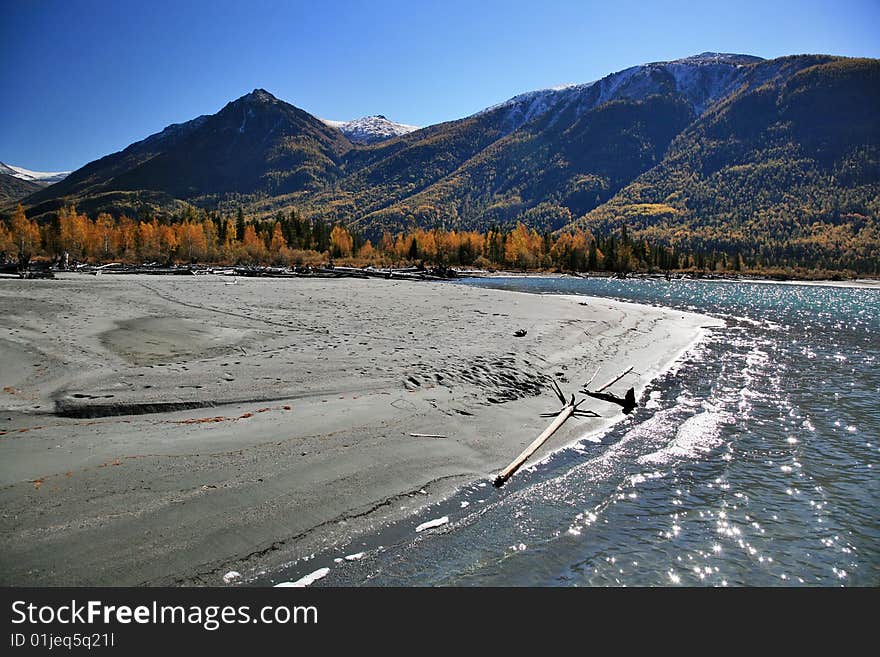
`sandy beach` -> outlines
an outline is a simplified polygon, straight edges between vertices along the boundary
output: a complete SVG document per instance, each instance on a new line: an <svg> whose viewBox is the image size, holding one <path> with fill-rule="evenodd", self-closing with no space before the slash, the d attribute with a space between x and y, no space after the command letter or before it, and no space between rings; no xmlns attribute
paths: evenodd
<svg viewBox="0 0 880 657"><path fill-rule="evenodd" d="M567 393L575 392L600 368L596 383L607 381L632 365L633 371L610 389L620 395L631 385L639 392L717 320L701 315L592 298L531 295L446 284L350 279L237 279L209 276L88 276L68 274L53 280L0 279L0 585L218 585L230 569L247 575L286 563L411 513L474 480L492 478L548 425L539 415L559 407L548 383L555 378ZM586 405L605 417L566 423L535 457L569 443L621 416L618 407L593 399Z"/></svg>

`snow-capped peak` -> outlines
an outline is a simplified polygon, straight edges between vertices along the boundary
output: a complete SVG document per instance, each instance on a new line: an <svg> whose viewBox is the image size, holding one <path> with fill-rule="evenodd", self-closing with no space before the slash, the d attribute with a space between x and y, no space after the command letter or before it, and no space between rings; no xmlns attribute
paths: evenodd
<svg viewBox="0 0 880 657"><path fill-rule="evenodd" d="M326 119L321 119L325 124L338 129L353 143L370 144L389 139L418 130L418 126L402 124L391 121L382 115L372 115L349 121L338 121Z"/></svg>
<svg viewBox="0 0 880 657"><path fill-rule="evenodd" d="M742 64L755 63L763 60L756 56L731 53L705 52L698 54L664 63L677 64L734 64L732 65Z"/></svg>
<svg viewBox="0 0 880 657"><path fill-rule="evenodd" d="M70 171L58 172L42 172L34 171L0 162L0 173L4 173L23 180L40 183L51 184L58 182L71 173Z"/></svg>

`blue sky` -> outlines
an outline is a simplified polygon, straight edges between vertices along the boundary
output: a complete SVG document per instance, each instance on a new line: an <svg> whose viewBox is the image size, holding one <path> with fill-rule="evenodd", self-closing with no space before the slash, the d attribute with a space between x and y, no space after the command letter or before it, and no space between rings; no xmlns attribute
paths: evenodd
<svg viewBox="0 0 880 657"><path fill-rule="evenodd" d="M4 3L0 32L0 126L0 161L38 170L74 169L174 123L218 111L225 103L259 87L320 117L344 120L378 113L403 123L426 125L462 117L524 91L561 84L587 82L635 64L677 58L705 51L738 52L769 58L807 52L880 58L880 0L683 2L489 0L289 2L168 1L33 0Z"/></svg>

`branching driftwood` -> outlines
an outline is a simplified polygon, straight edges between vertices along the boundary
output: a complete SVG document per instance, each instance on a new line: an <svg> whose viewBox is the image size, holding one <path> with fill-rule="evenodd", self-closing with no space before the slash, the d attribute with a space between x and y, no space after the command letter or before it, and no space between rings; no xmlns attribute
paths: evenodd
<svg viewBox="0 0 880 657"><path fill-rule="evenodd" d="M633 365L626 369L626 370L616 377L607 383L596 390L595 392L601 392L612 386L615 383L631 372L633 369ZM589 385L589 381L587 385Z"/></svg>
<svg viewBox="0 0 880 657"><path fill-rule="evenodd" d="M562 425L568 419L573 416L580 417L599 417L596 413L592 411L579 409L579 407L586 399L576 401L573 394L567 401L556 381L552 381L553 390L563 406L557 413L541 414L542 417L555 417L554 421L502 471L498 474L494 482L494 487L500 487L522 466L525 461L537 451Z"/></svg>
<svg viewBox="0 0 880 657"><path fill-rule="evenodd" d="M599 417L599 413L589 410L580 410L580 406L587 398L576 401L574 394L568 400L555 380L552 383L552 389L562 405L561 409L554 413L541 414L541 417L554 417L553 422L503 470L499 473L494 481L494 487L501 487L561 426L571 417ZM604 391L633 370L632 366L595 391L588 390L589 386L599 373L599 367L584 386L583 392L590 397L612 402L621 405L625 414L631 412L636 406L634 389L630 388L623 399Z"/></svg>
<svg viewBox="0 0 880 657"><path fill-rule="evenodd" d="M611 393L603 392L632 371L632 366L622 373L601 387L593 391L588 390L589 385L598 373L598 370L587 383L582 391L590 397L616 404L621 406L624 414L628 414L634 410L636 406L635 393L634 388L630 387L623 398Z"/></svg>

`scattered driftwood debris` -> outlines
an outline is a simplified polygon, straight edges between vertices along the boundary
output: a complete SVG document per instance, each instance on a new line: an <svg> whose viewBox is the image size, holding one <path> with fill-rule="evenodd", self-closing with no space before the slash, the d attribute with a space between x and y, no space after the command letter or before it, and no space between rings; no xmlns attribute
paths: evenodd
<svg viewBox="0 0 880 657"><path fill-rule="evenodd" d="M433 438L447 438L446 435L437 434L415 433L408 434L412 437Z"/></svg>
<svg viewBox="0 0 880 657"><path fill-rule="evenodd" d="M131 275L138 274L161 275L204 275L209 274L236 277L287 278L377 278L407 280L445 280L468 277L485 277L488 271L449 267L442 265L429 267L422 263L417 266L403 267L362 267L336 266L332 261L320 266L302 266L280 267L248 265L232 265L216 266L195 263L185 264L150 262L140 264L108 263L102 265L77 262L70 264L65 261L39 261L8 263L0 263L0 274L13 274L25 278L54 278L54 272L67 271L92 275Z"/></svg>
<svg viewBox="0 0 880 657"><path fill-rule="evenodd" d="M66 270L93 275L105 274L110 275L139 274L164 275L203 275L210 274L235 277L284 278L377 278L407 280L445 280L463 277L475 277L484 276L487 272L472 270L455 269L443 266L428 268L424 266L397 268L388 268L335 266L331 263L323 266L304 266L282 267L258 266L224 266L220 267L194 264L185 265L152 263L137 265L113 263L102 265L79 264Z"/></svg>
<svg viewBox="0 0 880 657"><path fill-rule="evenodd" d="M591 379L586 383L582 391L590 397L616 404L621 406L623 414L629 414L637 407L634 388L630 387L622 398L612 393L604 392L606 390L633 370L632 366L604 385L593 391L589 390L589 385L598 373L598 369Z"/></svg>
<svg viewBox="0 0 880 657"><path fill-rule="evenodd" d="M499 473L494 481L494 487L501 487L523 464L531 456L571 417L598 417L599 415L592 411L579 409L579 407L587 398L577 401L573 395L567 400L556 382L553 380L553 390L563 406L557 413L542 414L542 417L555 417L552 423L503 470Z"/></svg>
<svg viewBox="0 0 880 657"><path fill-rule="evenodd" d="M55 277L53 272L48 269L27 269L19 272L19 277L23 279L54 279Z"/></svg>
<svg viewBox="0 0 880 657"><path fill-rule="evenodd" d="M451 268L440 266L428 269L424 267L387 268L335 266L331 265L316 267L295 267L287 269L262 267L258 268L235 268L234 272L241 276L276 277L287 277L360 278L377 278L407 280L444 280L474 275L474 272L461 272Z"/></svg>
<svg viewBox="0 0 880 657"><path fill-rule="evenodd" d="M0 264L0 274L9 274L16 275L22 279L51 279L55 278L54 274L50 267L50 263L41 261L25 261L15 263L8 263Z"/></svg>

